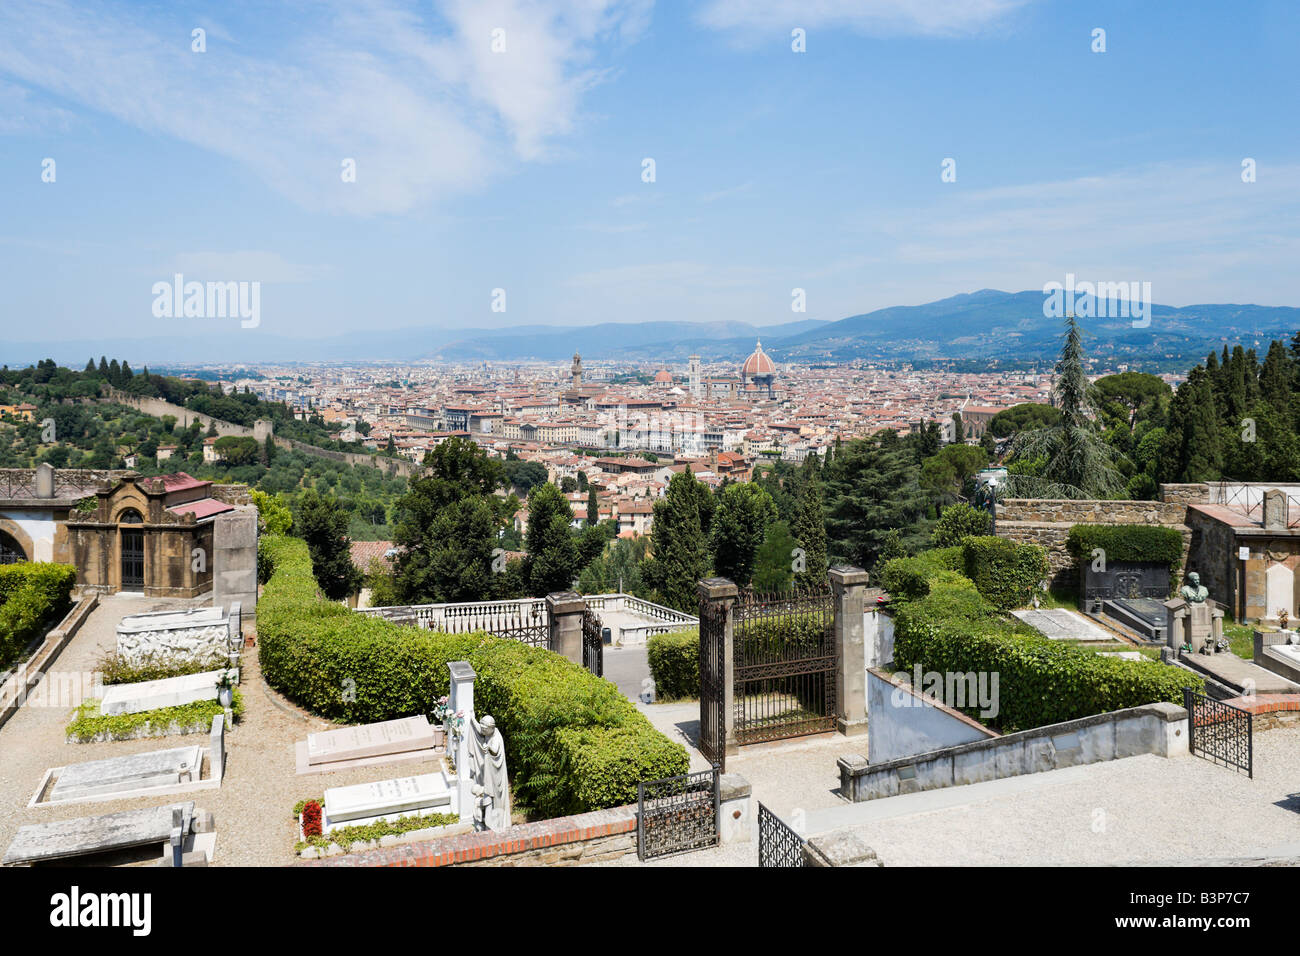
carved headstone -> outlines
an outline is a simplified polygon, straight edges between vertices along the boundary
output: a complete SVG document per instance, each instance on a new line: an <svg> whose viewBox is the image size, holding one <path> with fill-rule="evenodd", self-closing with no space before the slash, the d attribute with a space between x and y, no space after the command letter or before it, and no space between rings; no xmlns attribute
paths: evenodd
<svg viewBox="0 0 1300 956"><path fill-rule="evenodd" d="M1263 524L1266 529L1285 529L1287 525L1287 497L1285 493L1277 488L1265 492L1263 502Z"/></svg>

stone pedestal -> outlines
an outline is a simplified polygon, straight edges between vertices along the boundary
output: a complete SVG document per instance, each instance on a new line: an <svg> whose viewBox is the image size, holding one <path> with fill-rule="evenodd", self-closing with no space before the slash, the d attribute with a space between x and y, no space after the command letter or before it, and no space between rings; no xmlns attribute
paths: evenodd
<svg viewBox="0 0 1300 956"><path fill-rule="evenodd" d="M738 596L738 587L730 580L721 576L702 580L697 585L700 602L700 626L701 737L720 716L722 721L723 757L737 754L739 749L735 734L736 707L735 700L734 625L733 608ZM707 712L709 705L703 692L705 684L711 685L722 698L722 706L716 711Z"/></svg>
<svg viewBox="0 0 1300 956"><path fill-rule="evenodd" d="M719 843L724 844L753 841L753 832L752 787L745 777L737 774L722 774L719 780L719 808L718 827Z"/></svg>
<svg viewBox="0 0 1300 956"><path fill-rule="evenodd" d="M1167 610L1167 641L1175 656L1184 644L1189 645L1192 653L1200 653L1208 643L1210 653L1214 652L1215 644L1223 638L1222 622L1223 612L1214 601L1188 602L1180 597L1164 602Z"/></svg>
<svg viewBox="0 0 1300 956"><path fill-rule="evenodd" d="M548 648L580 666L583 664L583 618L586 604L582 597L574 591L550 593L546 598L549 623Z"/></svg>
<svg viewBox="0 0 1300 956"><path fill-rule="evenodd" d="M450 673L449 720L446 737L446 749L453 757L455 768L454 792L457 800L455 809L459 815L461 823L473 823L476 800L471 790L473 782L470 776L469 747L470 721L475 716L473 687L476 673L467 661L456 661L448 664ZM454 731L457 714L463 715L458 735Z"/></svg>
<svg viewBox="0 0 1300 956"><path fill-rule="evenodd" d="M257 598L257 555L258 547L257 510L251 507L244 507L219 515L213 521L213 553L211 558L213 606L229 610L234 602L239 601L243 611L255 618Z"/></svg>

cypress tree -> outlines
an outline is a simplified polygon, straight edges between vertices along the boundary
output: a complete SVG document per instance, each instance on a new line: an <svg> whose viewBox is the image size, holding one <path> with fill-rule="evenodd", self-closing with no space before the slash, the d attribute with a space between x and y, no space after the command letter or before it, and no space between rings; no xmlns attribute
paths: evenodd
<svg viewBox="0 0 1300 956"><path fill-rule="evenodd" d="M801 588L820 588L825 586L828 567L824 508L820 483L814 475L804 482L796 505L792 531L804 553L804 571L796 573L796 581Z"/></svg>
<svg viewBox="0 0 1300 956"><path fill-rule="evenodd" d="M653 559L647 562L644 569L645 577L663 603L681 610L691 610L698 607L697 582L709 575L710 565L708 542L702 517L702 501L711 495L708 489L687 469L670 479L665 495L655 503L652 530Z"/></svg>
<svg viewBox="0 0 1300 956"><path fill-rule="evenodd" d="M569 590L579 571L578 551L572 530L573 515L571 506L567 499L553 483L546 482L533 488L528 500L529 515L525 546L528 553L526 571L531 592L535 596L543 596L552 592Z"/></svg>
<svg viewBox="0 0 1300 956"><path fill-rule="evenodd" d="M586 515L586 521L589 526L595 526L599 521L599 509L597 493L595 487L589 485L588 492Z"/></svg>
<svg viewBox="0 0 1300 956"><path fill-rule="evenodd" d="M729 578L740 587L748 586L752 578L758 551L766 536L768 527L778 519L777 509L770 495L754 482L732 484L723 490L714 515L712 531L715 569L719 575Z"/></svg>

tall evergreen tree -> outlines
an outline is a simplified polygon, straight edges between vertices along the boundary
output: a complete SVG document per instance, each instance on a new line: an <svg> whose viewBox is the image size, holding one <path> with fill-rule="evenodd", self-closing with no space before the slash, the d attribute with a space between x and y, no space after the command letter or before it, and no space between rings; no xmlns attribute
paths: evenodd
<svg viewBox="0 0 1300 956"><path fill-rule="evenodd" d="M804 481L799 495L791 530L804 554L804 570L796 573L796 583L802 588L820 588L826 585L828 566L824 507L820 481L815 472Z"/></svg>
<svg viewBox="0 0 1300 956"><path fill-rule="evenodd" d="M690 611L698 606L697 582L710 574L710 559L704 513L706 501L710 498L710 490L687 469L671 478L663 497L655 502L651 535L654 558L646 562L642 572L663 603L681 610Z"/></svg>
<svg viewBox="0 0 1300 956"><path fill-rule="evenodd" d="M599 521L599 506L597 493L595 487L589 485L588 492L586 510L586 521L589 526L595 526Z"/></svg>
<svg viewBox="0 0 1300 956"><path fill-rule="evenodd" d="M348 514L335 499L319 495L315 489L309 489L299 500L293 524L296 531L307 543L316 579L326 597L332 600L339 600L353 593L359 588L362 575L352 562L347 531L349 521Z"/></svg>
<svg viewBox="0 0 1300 956"><path fill-rule="evenodd" d="M1216 480L1222 476L1223 452L1219 420L1211 386L1204 368L1199 365L1192 369L1186 382L1178 388L1171 402L1162 477L1164 481L1185 482Z"/></svg>
<svg viewBox="0 0 1300 956"><path fill-rule="evenodd" d="M730 484L720 495L712 524L712 535L715 569L720 576L729 578L740 587L748 586L753 575L757 553L766 536L768 526L777 520L777 509L770 496L754 482Z"/></svg>
<svg viewBox="0 0 1300 956"><path fill-rule="evenodd" d="M546 482L533 488L528 500L528 523L526 541L527 556L525 570L531 593L535 596L543 596L552 592L569 590L580 572L578 547L572 529L573 514L571 505L562 492L552 483Z"/></svg>

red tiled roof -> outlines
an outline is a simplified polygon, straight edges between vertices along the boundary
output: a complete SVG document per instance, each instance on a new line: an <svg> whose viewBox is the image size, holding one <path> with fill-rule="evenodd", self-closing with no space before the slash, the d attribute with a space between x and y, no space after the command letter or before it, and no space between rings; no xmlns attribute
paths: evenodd
<svg viewBox="0 0 1300 956"><path fill-rule="evenodd" d="M363 571L367 571L372 561L377 560L387 569L392 570L392 559L386 557L386 553L394 548L394 544L390 541L362 541L360 542L351 542L350 549L351 558L354 565Z"/></svg>
<svg viewBox="0 0 1300 956"><path fill-rule="evenodd" d="M213 498L204 498L195 501L168 507L166 511L178 515L189 513L193 513L197 519L202 519L221 513L234 510L232 505Z"/></svg>
<svg viewBox="0 0 1300 956"><path fill-rule="evenodd" d="M169 492L192 489L211 485L210 481L196 479L184 472L179 472L160 476L153 480L162 482L164 491Z"/></svg>

